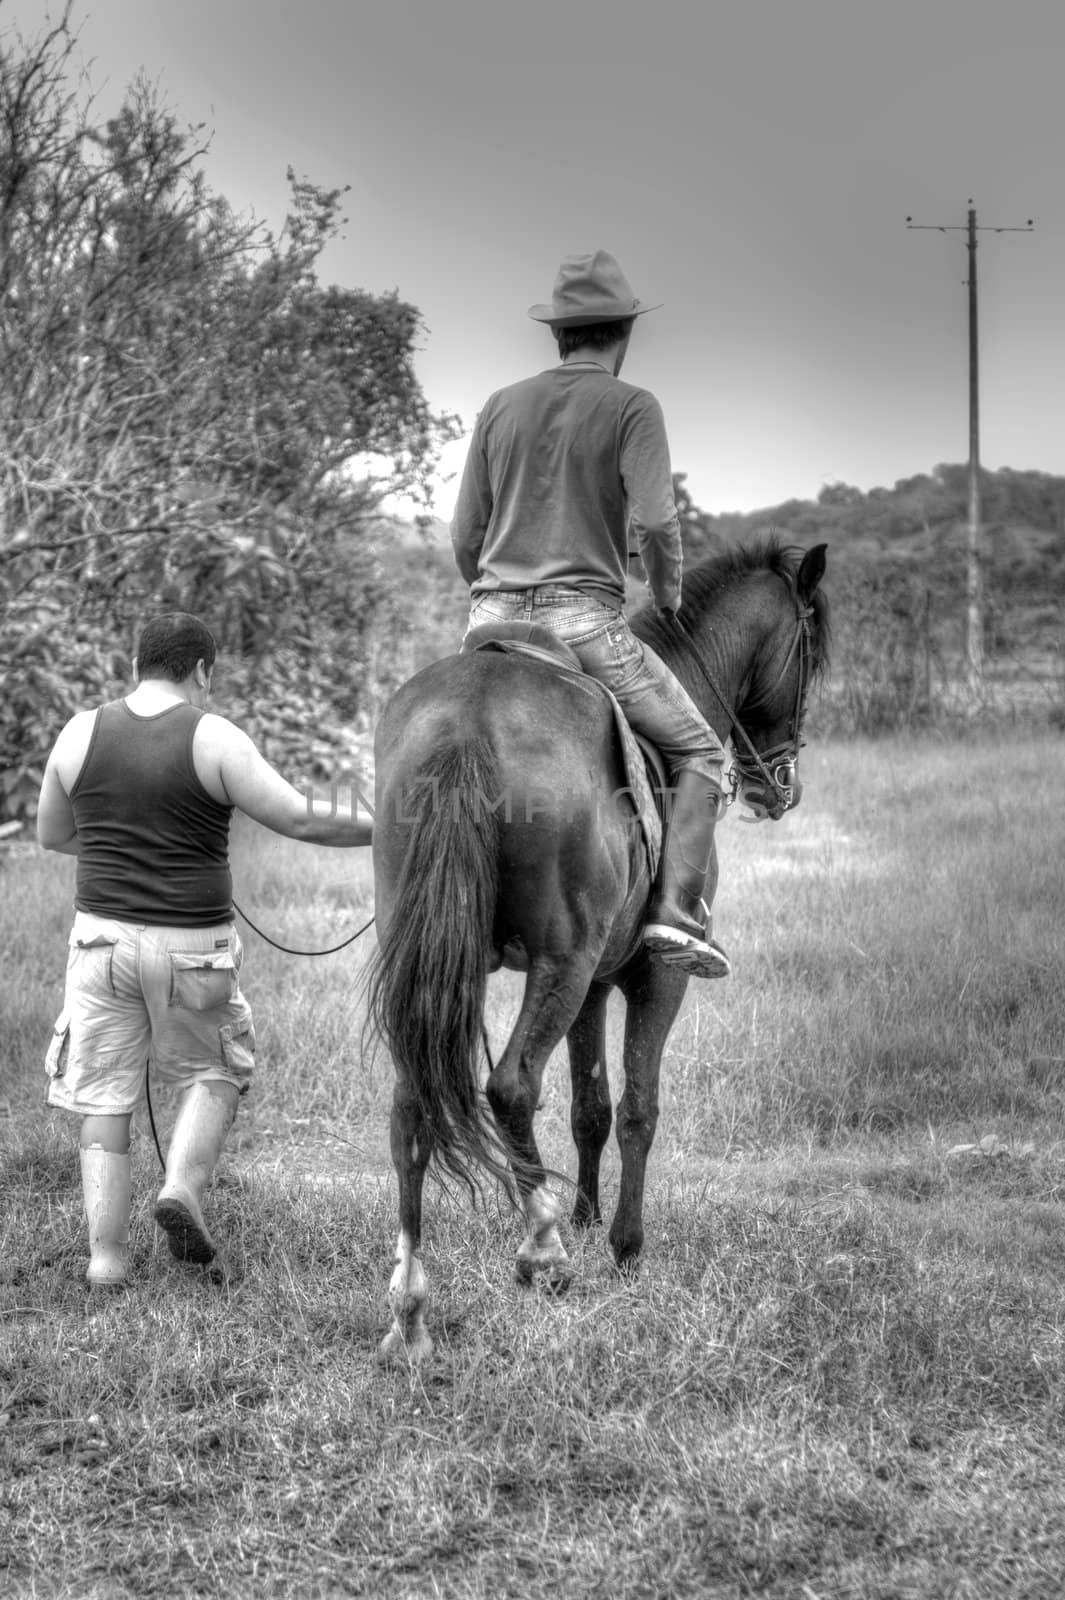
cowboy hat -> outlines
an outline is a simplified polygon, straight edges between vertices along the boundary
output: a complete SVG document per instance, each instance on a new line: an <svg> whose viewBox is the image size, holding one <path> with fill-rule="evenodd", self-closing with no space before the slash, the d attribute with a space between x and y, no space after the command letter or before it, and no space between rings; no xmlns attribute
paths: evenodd
<svg viewBox="0 0 1065 1600"><path fill-rule="evenodd" d="M606 251L598 250L592 253L567 257L561 264L555 281L551 305L538 304L529 307L528 316L556 328L602 323L638 316L659 307L642 304L635 296L616 259Z"/></svg>

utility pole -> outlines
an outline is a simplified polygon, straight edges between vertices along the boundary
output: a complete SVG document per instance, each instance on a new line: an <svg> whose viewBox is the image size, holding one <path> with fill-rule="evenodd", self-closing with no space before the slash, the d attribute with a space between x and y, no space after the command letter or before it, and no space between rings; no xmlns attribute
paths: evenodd
<svg viewBox="0 0 1065 1600"><path fill-rule="evenodd" d="M966 592L967 602L966 651L969 694L974 706L982 698L984 678L984 602L979 441L979 387L976 235L979 230L1000 233L1011 231L1031 232L1035 222L1030 218L1024 227L978 226L973 201L969 198L966 228L969 263L968 290L969 362L969 436ZM961 225L916 224L907 216L907 228L946 232L963 230Z"/></svg>

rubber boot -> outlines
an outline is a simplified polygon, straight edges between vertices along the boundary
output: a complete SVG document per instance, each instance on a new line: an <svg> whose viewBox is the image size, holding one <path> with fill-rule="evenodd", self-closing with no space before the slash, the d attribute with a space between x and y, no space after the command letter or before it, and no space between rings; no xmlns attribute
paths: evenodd
<svg viewBox="0 0 1065 1600"><path fill-rule="evenodd" d="M86 1274L87 1281L92 1287L119 1288L126 1284L128 1267L129 1226L131 1203L131 1166L129 1153L120 1154L105 1150L99 1144L80 1150L82 1186L89 1234L90 1260Z"/></svg>
<svg viewBox="0 0 1065 1600"><path fill-rule="evenodd" d="M154 1214L157 1223L167 1235L170 1251L177 1260L203 1265L213 1261L217 1248L204 1222L201 1209L202 1198L220 1154L236 1110L238 1092L231 1084L203 1083L188 1088L182 1100L167 1153L165 1182L157 1198Z"/></svg>
<svg viewBox="0 0 1065 1600"><path fill-rule="evenodd" d="M649 910L643 937L645 947L690 975L707 978L727 977L732 970L725 952L709 938L709 911L703 899L712 848L721 790L710 778L689 768L675 774L672 809L665 822L658 882Z"/></svg>

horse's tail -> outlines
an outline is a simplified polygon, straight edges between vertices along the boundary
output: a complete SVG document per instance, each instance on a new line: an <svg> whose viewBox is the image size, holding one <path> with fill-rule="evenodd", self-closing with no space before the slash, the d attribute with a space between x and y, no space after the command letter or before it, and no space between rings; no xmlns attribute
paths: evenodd
<svg viewBox="0 0 1065 1600"><path fill-rule="evenodd" d="M474 1190L478 1188L477 1168L487 1168L507 1182L507 1169L499 1141L489 1123L478 1080L490 949L499 883L499 819L489 800L500 793L498 766L492 747L481 737L435 751L419 768L417 784L402 802L413 814L398 878L391 890L390 916L371 971L368 992L368 1025L384 1041L416 1102L435 1162ZM379 813L377 826L391 825Z"/></svg>

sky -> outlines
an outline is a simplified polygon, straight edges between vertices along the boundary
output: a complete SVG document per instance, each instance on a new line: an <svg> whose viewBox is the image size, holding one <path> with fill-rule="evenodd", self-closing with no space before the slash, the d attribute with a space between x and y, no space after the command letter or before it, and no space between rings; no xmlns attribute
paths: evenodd
<svg viewBox="0 0 1065 1600"><path fill-rule="evenodd" d="M72 19L101 107L110 109L139 70L156 82L179 119L214 130L205 170L212 189L277 229L287 211L287 167L327 188L347 186L344 230L320 260L319 279L376 293L398 291L425 319L415 367L432 408L460 415L468 433L446 453L435 509L449 517L473 420L488 394L557 360L549 332L526 316L530 303L547 301L562 257L603 247L616 255L641 301L663 305L638 321L623 377L654 391L665 411L673 461L698 507L713 513L762 509L842 480L866 491L969 456L968 206L977 209L981 462L1065 474L1065 116L1062 111L1065 5L1053 0L671 0L225 0L75 0ZM0 27L32 36L59 9L53 0L0 0Z"/></svg>

